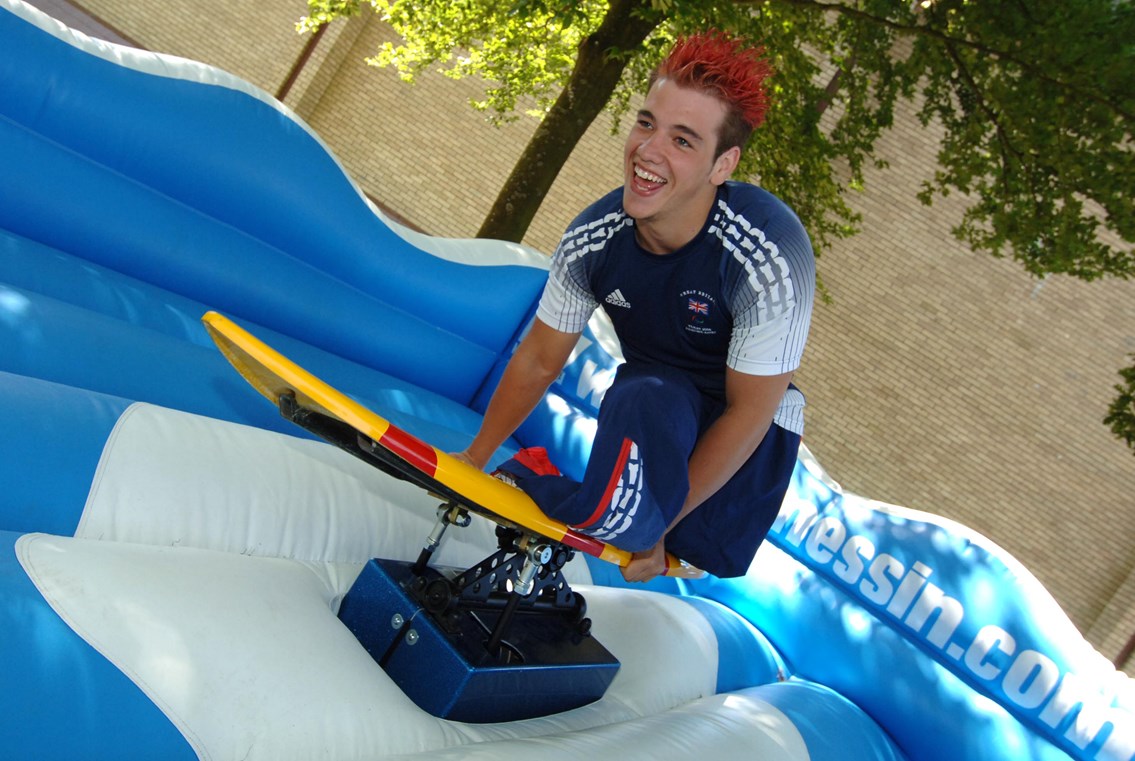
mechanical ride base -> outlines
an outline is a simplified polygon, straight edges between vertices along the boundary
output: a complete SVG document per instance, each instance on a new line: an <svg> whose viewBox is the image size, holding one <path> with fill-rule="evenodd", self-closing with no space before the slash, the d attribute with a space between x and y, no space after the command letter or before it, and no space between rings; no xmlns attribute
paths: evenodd
<svg viewBox="0 0 1135 761"><path fill-rule="evenodd" d="M399 687L422 709L439 718L468 722L503 722L554 714L599 700L619 669L619 662L586 631L589 623L578 613L556 611L554 603L537 602L513 607L495 600L457 599L453 585L468 573L476 573L477 566L463 573L455 569L426 568L419 574L411 563L376 559L368 563L343 601L338 616ZM506 619L498 642L492 641L501 620Z"/></svg>
<svg viewBox="0 0 1135 761"><path fill-rule="evenodd" d="M468 722L501 722L546 715L576 708L601 698L619 668L618 661L591 636L584 599L572 591L561 571L578 549L613 562L630 559L628 553L581 534L543 514L522 490L504 483L418 439L304 370L222 315L210 312L201 319L220 350L251 386L275 404L283 417L387 474L413 484L441 500L436 522L415 564L375 559L368 563L341 604L340 619L395 682L419 706L437 717ZM497 551L466 570L431 568L430 561L449 525L468 526L474 513L497 523ZM687 568L674 558L673 573L687 576Z"/></svg>
<svg viewBox="0 0 1135 761"><path fill-rule="evenodd" d="M437 511L437 521L415 563L376 559L369 562L342 602L339 617L400 688L421 708L440 718L469 722L503 722L554 714L599 700L619 669L619 663L591 634L584 599L570 588L560 569L576 554L568 545L509 521L421 471L384 446L345 423L297 404L293 395L283 393L278 400L281 413L290 420L392 476L414 483L443 500ZM468 526L474 513L497 523L498 550L467 570L430 567L430 562L448 526Z"/></svg>

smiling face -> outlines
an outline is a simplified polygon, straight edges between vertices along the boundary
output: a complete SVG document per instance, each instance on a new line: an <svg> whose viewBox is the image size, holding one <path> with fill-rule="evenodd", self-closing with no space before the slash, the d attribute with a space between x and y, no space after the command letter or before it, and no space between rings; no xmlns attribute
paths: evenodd
<svg viewBox="0 0 1135 761"><path fill-rule="evenodd" d="M689 242L702 228L714 202L717 187L730 177L740 157L740 148L732 147L716 157L719 129L726 115L726 104L711 95L678 85L665 78L656 81L649 91L624 147L624 178L623 207L634 220L639 241L647 250L661 254L673 252Z"/></svg>

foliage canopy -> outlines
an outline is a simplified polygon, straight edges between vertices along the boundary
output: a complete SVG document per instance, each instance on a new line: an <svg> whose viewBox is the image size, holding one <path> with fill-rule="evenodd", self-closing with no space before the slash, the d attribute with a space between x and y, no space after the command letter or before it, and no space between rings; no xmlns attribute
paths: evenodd
<svg viewBox="0 0 1135 761"><path fill-rule="evenodd" d="M919 120L945 130L936 173L925 181L921 201L958 191L972 201L954 234L976 250L1015 258L1034 274L1065 273L1084 279L1132 274L1135 209L1129 196L1135 181L1131 124L1135 113L1135 8L1112 0L1038 0L992 3L958 0L819 2L812 0L721 1L707 0L415 0L309 0L310 14L301 24L311 29L370 4L391 23L404 42L383 45L369 61L380 66L394 66L406 80L436 65L451 77L478 76L486 83L484 96L472 105L501 121L521 114L548 115L576 66L581 46L608 19L645 21L649 32L637 47L602 51L623 63L622 76L605 100L616 113L625 108L676 35L712 26L761 40L775 66L774 109L755 137L743 169L798 210L822 251L830 236L852 235L859 220L845 203L846 192L862 186L862 172L881 133L891 127L899 98L917 101ZM517 240L524 230L504 230Z"/></svg>

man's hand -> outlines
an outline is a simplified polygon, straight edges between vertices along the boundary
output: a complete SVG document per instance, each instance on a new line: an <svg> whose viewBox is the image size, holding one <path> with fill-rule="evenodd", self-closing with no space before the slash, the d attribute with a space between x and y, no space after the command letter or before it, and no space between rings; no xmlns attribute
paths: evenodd
<svg viewBox="0 0 1135 761"><path fill-rule="evenodd" d="M629 582L647 582L666 571L666 556L664 539L660 539L656 545L647 551L633 553L631 562L626 566L620 569L625 580Z"/></svg>
<svg viewBox="0 0 1135 761"><path fill-rule="evenodd" d="M540 401L550 385L559 376L579 339L581 333L566 333L555 329L536 319L512 356L486 410L480 429L469 446L463 451L465 461L482 469L505 440L512 435Z"/></svg>

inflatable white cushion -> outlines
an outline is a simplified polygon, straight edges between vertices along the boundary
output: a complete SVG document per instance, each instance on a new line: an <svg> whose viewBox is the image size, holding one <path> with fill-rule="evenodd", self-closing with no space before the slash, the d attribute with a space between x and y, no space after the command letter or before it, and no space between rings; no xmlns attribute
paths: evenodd
<svg viewBox="0 0 1135 761"><path fill-rule="evenodd" d="M679 597L580 585L591 579L581 558L570 564L568 577L587 600L595 637L621 661L620 671L601 701L563 714L513 723L477 725L443 721L418 709L386 675L335 615L340 601L370 557L413 559L433 524L438 500L328 445L139 403L124 412L107 443L75 538L28 534L16 543L19 562L53 609L85 640L132 679L177 726L201 758L288 759L345 759L440 753L454 757L512 758L539 752L548 758L624 757L628 742L649 757L670 756L681 747L719 757L767 749L779 758L807 758L800 735L781 714L751 695L714 696L718 666L717 642L710 623ZM468 566L496 548L490 521L478 520L469 529L450 529L437 556L440 563Z"/></svg>
<svg viewBox="0 0 1135 761"><path fill-rule="evenodd" d="M327 444L137 402L124 412L107 441L75 536L163 546L195 547L247 555L361 564L374 557L407 560L416 558L436 520L439 500L417 487L387 475L359 459ZM470 566L495 549L494 523L477 517L469 528L450 528L437 555L438 564ZM586 562L578 556L564 573L571 582L591 582Z"/></svg>
<svg viewBox="0 0 1135 761"><path fill-rule="evenodd" d="M202 758L283 759L345 759L410 754L485 743L486 759L526 756L552 738L557 758L585 752L600 758L626 757L623 743L633 738L646 757L673 757L673 748L686 747L719 759L743 748L777 747L777 758L807 758L797 731L779 713L744 695L713 696L717 670L716 640L708 621L681 599L659 594L598 587L578 588L588 601L594 634L621 662L621 669L605 696L595 704L551 717L502 724L474 725L439 720L418 709L393 683L338 620L333 609L340 590L357 574L360 564L304 561L185 547L158 546L30 534L17 541L18 559L46 600L77 633L124 672L167 714Z"/></svg>

